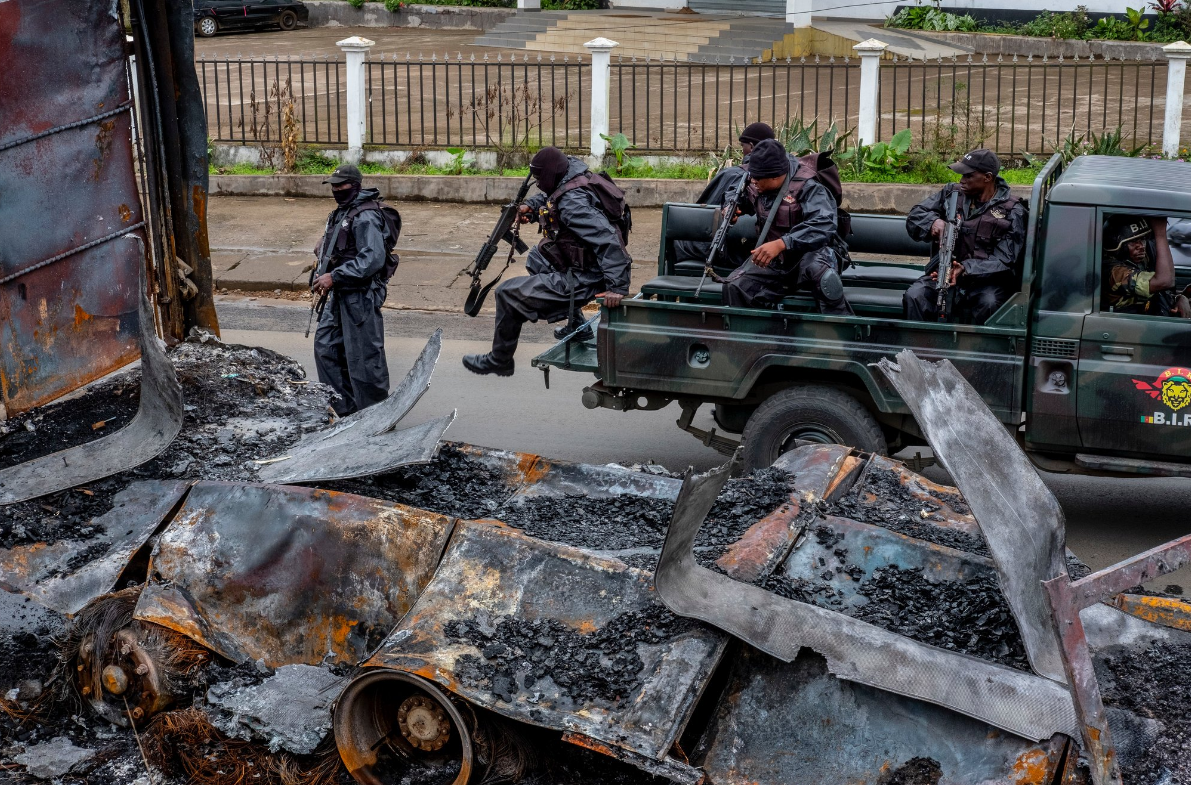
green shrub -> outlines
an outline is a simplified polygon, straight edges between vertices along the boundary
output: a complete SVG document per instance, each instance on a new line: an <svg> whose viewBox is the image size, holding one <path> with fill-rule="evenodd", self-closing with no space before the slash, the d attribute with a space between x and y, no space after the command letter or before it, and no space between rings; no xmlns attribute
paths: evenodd
<svg viewBox="0 0 1191 785"><path fill-rule="evenodd" d="M543 10L596 10L601 8L600 0L542 0L541 6Z"/></svg>
<svg viewBox="0 0 1191 785"><path fill-rule="evenodd" d="M384 6L388 12L396 12L402 8L404 4L401 0L384 0Z"/></svg>
<svg viewBox="0 0 1191 785"><path fill-rule="evenodd" d="M353 7L357 9L361 9L364 4L364 0L347 0L348 3Z"/></svg>
<svg viewBox="0 0 1191 785"><path fill-rule="evenodd" d="M889 27L898 27L906 29L915 29L931 31L949 31L972 32L977 31L979 25L972 16L966 14L961 16L945 12L937 8L930 8L922 6L904 8L892 17L887 18L885 25Z"/></svg>
<svg viewBox="0 0 1191 785"><path fill-rule="evenodd" d="M1041 37L1049 37L1061 39L1082 39L1087 37L1092 25L1087 14L1087 8L1081 5L1076 7L1075 11L1056 13L1045 11L1035 18L1023 24L1020 28L1020 34L1028 36Z"/></svg>
<svg viewBox="0 0 1191 785"><path fill-rule="evenodd" d="M910 168L911 160L908 154L912 139L910 129L906 128L894 135L889 142L879 142L872 145L860 145L836 155L836 160L840 162L851 176L857 179L869 175L884 177L893 177Z"/></svg>

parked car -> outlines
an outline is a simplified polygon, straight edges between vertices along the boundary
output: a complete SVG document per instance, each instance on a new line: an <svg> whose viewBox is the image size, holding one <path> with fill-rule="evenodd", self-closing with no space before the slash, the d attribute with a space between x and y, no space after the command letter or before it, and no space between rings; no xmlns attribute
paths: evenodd
<svg viewBox="0 0 1191 785"><path fill-rule="evenodd" d="M308 22L309 8L299 0L254 0L250 4L245 0L194 0L195 35L210 37L223 30L250 28L254 29L276 25L283 30L293 30L301 23Z"/></svg>

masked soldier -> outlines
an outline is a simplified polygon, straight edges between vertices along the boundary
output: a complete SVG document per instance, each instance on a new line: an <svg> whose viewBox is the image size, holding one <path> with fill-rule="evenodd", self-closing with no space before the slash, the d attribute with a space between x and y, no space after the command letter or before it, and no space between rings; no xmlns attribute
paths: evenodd
<svg viewBox="0 0 1191 785"><path fill-rule="evenodd" d="M795 288L810 289L820 313L847 315L853 313L845 298L840 275L840 260L835 249L837 234L837 202L824 185L801 172L800 160L788 154L777 140L763 140L754 147L749 162L749 172L752 182L741 201L742 213L756 213L758 233L765 232L762 242L751 253L749 260L730 274L722 284L723 305L738 307L772 307Z"/></svg>
<svg viewBox="0 0 1191 785"><path fill-rule="evenodd" d="M329 216L324 234L315 251L319 263L312 275L311 288L315 298L328 295L320 315L314 341L315 364L319 381L331 386L340 396L333 404L336 414L344 416L384 400L389 393L389 378L385 355L381 307L387 295L387 282L395 266L390 255L400 231L400 219L395 209L383 206L377 189L362 189L362 177L357 167L347 164L338 167L324 183L329 183L338 206Z"/></svg>
<svg viewBox="0 0 1191 785"><path fill-rule="evenodd" d="M924 241L930 239L936 251L946 225L946 200L958 188L957 212L961 221L956 240L951 285L956 287L952 321L982 325L1018 289L1020 270L1019 264L1026 237L1028 212L1025 204L1011 194L1008 184L999 175L1000 161L991 150L977 148L949 167L962 175L961 183L947 185L938 193L912 208L906 220L907 231L913 240ZM927 266L925 275L912 284L903 296L903 307L907 320L934 321L938 318L937 257Z"/></svg>
<svg viewBox="0 0 1191 785"><path fill-rule="evenodd" d="M766 123L756 122L747 126L741 133L738 140L742 149L741 165L724 168L713 177L696 200L697 204L710 204L722 206L728 194L738 186L741 178L748 176L748 163L754 146L763 140L776 138L773 129ZM706 262L711 246L710 242L679 240L674 243L674 249L677 260ZM737 267L747 261L752 250L751 245L726 245L722 253L723 266Z"/></svg>
<svg viewBox="0 0 1191 785"><path fill-rule="evenodd" d="M1105 233L1104 252L1107 269L1103 285L1107 309L1111 312L1159 316L1173 315L1185 317L1189 316L1185 294L1174 296L1175 274L1173 259L1167 235L1167 223L1165 218L1124 216L1111 221Z"/></svg>
<svg viewBox="0 0 1191 785"><path fill-rule="evenodd" d="M534 156L529 167L542 193L528 199L522 207L522 223L536 216L544 236L527 256L526 268L530 275L509 279L495 289L496 312L495 331L491 353L464 356L463 365L474 373L508 376L514 373L514 354L523 324L543 318L552 323L566 319L575 327L581 307L599 296L609 308L617 307L630 285L631 259L625 247L630 223L623 192L604 176L591 173L581 159L568 156L555 147L545 147ZM560 338L567 334L565 328L555 333Z"/></svg>

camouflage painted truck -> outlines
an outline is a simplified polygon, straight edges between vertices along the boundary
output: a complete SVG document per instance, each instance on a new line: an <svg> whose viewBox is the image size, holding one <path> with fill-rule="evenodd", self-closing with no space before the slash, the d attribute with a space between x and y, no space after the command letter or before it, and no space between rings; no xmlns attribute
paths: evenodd
<svg viewBox="0 0 1191 785"><path fill-rule="evenodd" d="M901 294L921 273L921 264L865 259L842 275L855 317L820 316L806 293L788 297L775 309L746 309L721 306L719 286L709 282L696 294L702 263L674 261L676 239L710 240L719 212L714 206L665 204L657 276L617 309L602 309L594 341L565 340L533 360L548 375L550 367L593 373L598 380L583 391L583 405L625 411L659 409L677 400L682 412L677 425L725 454L738 443L730 437L691 425L699 407L711 404L719 430L742 435L747 466L766 466L799 441L844 443L879 455L926 443L908 407L872 365L908 347L923 358L951 360L1039 467L1050 471L1159 476L1191 476L1191 321L1111 312L1102 298L1102 232L1107 218L1118 214L1166 216L1180 289L1191 276L1191 163L1085 156L1065 166L1055 155L1034 181L1020 288L984 325L912 322L902 318ZM909 240L902 217L858 214L848 243L855 257L929 256L929 245ZM756 233L748 216L732 230L737 243Z"/></svg>

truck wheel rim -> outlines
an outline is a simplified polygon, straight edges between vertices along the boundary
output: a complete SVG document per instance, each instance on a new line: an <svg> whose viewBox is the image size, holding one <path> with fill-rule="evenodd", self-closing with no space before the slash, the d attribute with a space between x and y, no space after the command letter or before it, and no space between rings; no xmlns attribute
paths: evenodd
<svg viewBox="0 0 1191 785"><path fill-rule="evenodd" d="M831 430L823 426L815 425L801 425L791 428L780 441L774 459L794 448L796 440L800 440L818 444L843 444L841 438Z"/></svg>

